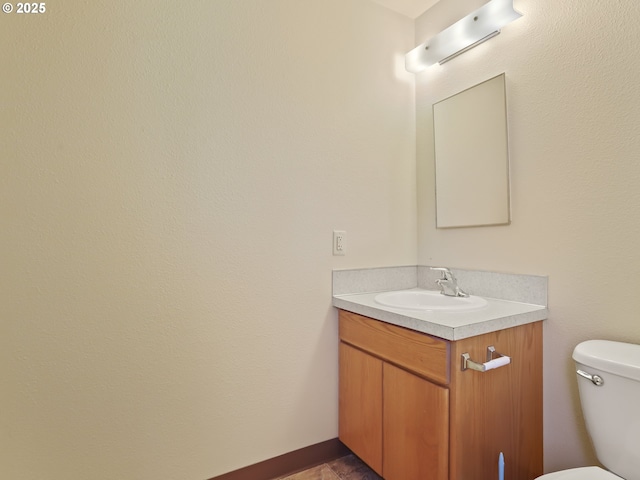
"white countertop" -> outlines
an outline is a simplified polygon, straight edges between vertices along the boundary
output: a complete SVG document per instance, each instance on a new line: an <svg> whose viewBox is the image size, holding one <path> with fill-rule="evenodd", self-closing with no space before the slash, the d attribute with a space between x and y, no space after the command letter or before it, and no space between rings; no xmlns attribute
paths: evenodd
<svg viewBox="0 0 640 480"><path fill-rule="evenodd" d="M459 312L430 311L426 310L411 310L384 306L375 302L374 297L382 292L333 295L333 306L338 308L385 322L449 340L458 340L525 324L547 319L549 310L544 306L482 297L487 300L488 305L478 309Z"/></svg>

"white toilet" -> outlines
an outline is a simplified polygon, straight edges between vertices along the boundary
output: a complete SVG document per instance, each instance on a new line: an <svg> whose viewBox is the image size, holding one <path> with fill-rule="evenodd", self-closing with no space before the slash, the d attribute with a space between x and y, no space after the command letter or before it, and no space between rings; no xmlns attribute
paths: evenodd
<svg viewBox="0 0 640 480"><path fill-rule="evenodd" d="M601 340L591 340L579 344L575 349L573 355L576 365L581 403L587 429L593 443L598 459L608 470L597 467L577 468L543 475L537 479L546 480L636 480L640 480L640 345Z"/></svg>

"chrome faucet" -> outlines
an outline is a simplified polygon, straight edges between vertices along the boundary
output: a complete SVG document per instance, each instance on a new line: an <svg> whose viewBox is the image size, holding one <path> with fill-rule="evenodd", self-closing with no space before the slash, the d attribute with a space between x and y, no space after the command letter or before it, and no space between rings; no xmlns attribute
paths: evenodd
<svg viewBox="0 0 640 480"><path fill-rule="evenodd" d="M442 273L442 277L434 281L436 282L441 290L441 294L449 296L462 297L468 297L469 295L462 290L458 285L455 277L449 268L443 267L430 267L431 270L439 271Z"/></svg>

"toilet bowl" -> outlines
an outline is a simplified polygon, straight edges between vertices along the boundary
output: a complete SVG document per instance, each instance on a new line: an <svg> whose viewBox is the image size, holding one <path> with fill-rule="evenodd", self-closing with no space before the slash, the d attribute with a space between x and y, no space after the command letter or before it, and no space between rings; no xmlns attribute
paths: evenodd
<svg viewBox="0 0 640 480"><path fill-rule="evenodd" d="M618 476L599 467L591 466L593 467L587 467L577 468L546 474L536 478L540 480L621 480L621 477Z"/></svg>
<svg viewBox="0 0 640 480"><path fill-rule="evenodd" d="M573 357L575 362L581 406L587 429L598 459L606 469L598 467L587 467L571 469L547 474L537 478L543 480L640 480L640 410L637 403L640 398L640 345L602 340L590 340L579 344L574 350Z"/></svg>

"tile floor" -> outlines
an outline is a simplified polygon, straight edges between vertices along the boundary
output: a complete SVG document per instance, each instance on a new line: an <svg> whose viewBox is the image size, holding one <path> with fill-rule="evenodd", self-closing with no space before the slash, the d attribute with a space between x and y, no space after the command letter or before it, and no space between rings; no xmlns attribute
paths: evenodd
<svg viewBox="0 0 640 480"><path fill-rule="evenodd" d="M344 457L292 475L278 479L279 480L382 480L382 478L375 473L354 455L349 455Z"/></svg>

